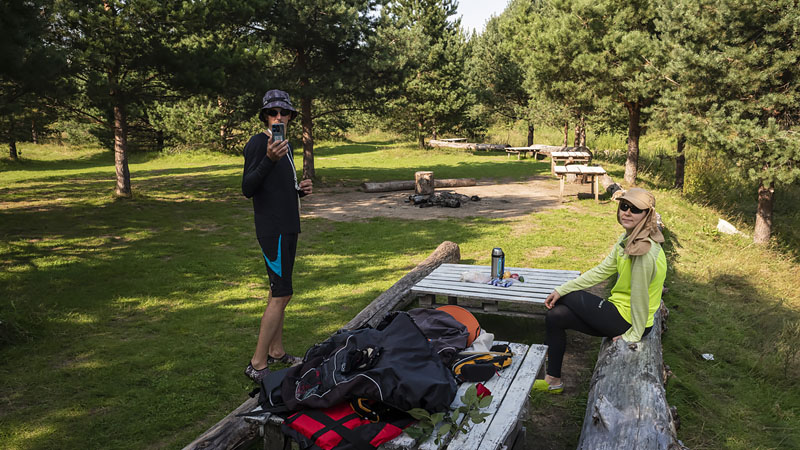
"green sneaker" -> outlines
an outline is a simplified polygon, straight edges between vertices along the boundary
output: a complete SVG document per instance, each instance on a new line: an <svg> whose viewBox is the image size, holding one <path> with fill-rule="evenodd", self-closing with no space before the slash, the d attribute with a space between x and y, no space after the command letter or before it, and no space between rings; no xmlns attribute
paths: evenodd
<svg viewBox="0 0 800 450"><path fill-rule="evenodd" d="M543 379L536 379L533 386L531 391L539 391L546 392L552 394L561 394L563 391L563 383L558 385L552 386Z"/></svg>

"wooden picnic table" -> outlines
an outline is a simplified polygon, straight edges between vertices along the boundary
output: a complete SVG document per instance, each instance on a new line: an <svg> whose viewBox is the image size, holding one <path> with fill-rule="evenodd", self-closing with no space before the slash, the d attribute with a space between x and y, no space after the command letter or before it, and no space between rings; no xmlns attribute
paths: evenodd
<svg viewBox="0 0 800 450"><path fill-rule="evenodd" d="M507 156L509 159L511 154L516 154L518 161L520 157L533 156L538 152L539 146L536 147L508 147L504 150L507 152Z"/></svg>
<svg viewBox="0 0 800 450"><path fill-rule="evenodd" d="M529 345L518 343L508 343L513 353L512 364L483 384L491 391L493 398L491 404L480 411L490 414L481 424L472 424L466 433L460 434L450 441L440 446L435 443L435 434L419 444L405 432L378 448L385 450L434 450L438 449L463 450L483 450L520 449L525 439L525 432L520 420L527 409L528 395L544 361L547 345ZM259 423L265 449L276 450L283 448L283 436L280 429L283 419L279 416L255 411L255 415L250 415L246 420ZM454 410L463 405L461 399L468 387L476 383L462 383L454 400L449 409ZM507 342L495 341L495 344L506 344Z"/></svg>
<svg viewBox="0 0 800 450"><path fill-rule="evenodd" d="M447 304L456 304L474 312L526 317L541 316L541 312L513 311L499 308L502 304L515 305L543 305L546 298L556 287L580 275L580 271L565 270L505 267L508 271L518 274L524 278L524 282L515 281L511 286L504 288L487 284L461 281L461 275L466 272L478 271L488 274L491 270L489 266L458 264L442 264L427 276L415 284L411 289L411 293L419 297L420 307L437 307L436 296L447 297ZM480 301L480 307L471 305Z"/></svg>
<svg viewBox="0 0 800 450"><path fill-rule="evenodd" d="M564 185L567 174L586 176L591 179L590 180L592 191L596 201L599 201L599 177L606 174L606 172L601 166L574 165L568 165L566 166L559 166L555 167L555 173L559 178L560 183L559 198L563 198Z"/></svg>
<svg viewBox="0 0 800 450"><path fill-rule="evenodd" d="M593 155L587 151L556 151L550 153L551 163L551 173L555 175L555 170L558 162L564 162L565 165L580 163L590 163Z"/></svg>

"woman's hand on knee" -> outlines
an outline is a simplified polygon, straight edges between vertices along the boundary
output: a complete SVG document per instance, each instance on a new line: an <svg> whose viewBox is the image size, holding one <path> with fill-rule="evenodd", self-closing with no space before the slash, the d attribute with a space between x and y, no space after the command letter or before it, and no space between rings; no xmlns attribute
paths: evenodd
<svg viewBox="0 0 800 450"><path fill-rule="evenodd" d="M545 306L549 309L551 309L560 298L562 296L555 290L549 294L545 301Z"/></svg>

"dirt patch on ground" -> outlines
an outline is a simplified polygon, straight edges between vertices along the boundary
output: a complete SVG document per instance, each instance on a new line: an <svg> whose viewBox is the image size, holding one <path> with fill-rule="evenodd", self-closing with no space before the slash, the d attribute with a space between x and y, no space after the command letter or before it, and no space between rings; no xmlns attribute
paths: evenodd
<svg viewBox="0 0 800 450"><path fill-rule="evenodd" d="M406 201L413 191L405 191L374 193L366 193L354 188L349 189L324 187L313 189L315 193L302 199L302 213L304 217L316 217L339 221L350 221L378 217L421 220L474 217L505 218L518 218L537 211L561 207L558 180L551 177L538 176L526 181L518 182L490 180L479 181L477 186L437 189L437 193L449 191L469 196L478 196L481 200L467 202L459 208L436 207L420 208ZM575 197L578 192L588 192L588 185L568 184L565 188L564 198Z"/></svg>

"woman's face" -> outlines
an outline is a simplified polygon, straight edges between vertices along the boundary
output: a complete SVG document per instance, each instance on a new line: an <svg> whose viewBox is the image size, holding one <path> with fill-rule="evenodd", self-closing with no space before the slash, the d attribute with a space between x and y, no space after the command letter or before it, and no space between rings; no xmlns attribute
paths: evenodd
<svg viewBox="0 0 800 450"><path fill-rule="evenodd" d="M647 210L640 210L625 200L621 200L619 205L618 212L618 218L620 223L626 230L629 233L645 218Z"/></svg>

